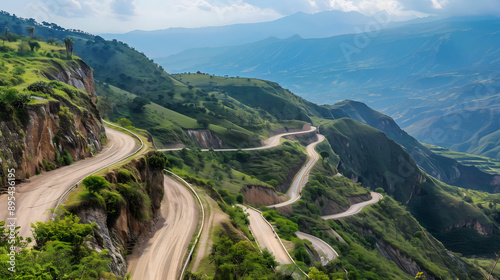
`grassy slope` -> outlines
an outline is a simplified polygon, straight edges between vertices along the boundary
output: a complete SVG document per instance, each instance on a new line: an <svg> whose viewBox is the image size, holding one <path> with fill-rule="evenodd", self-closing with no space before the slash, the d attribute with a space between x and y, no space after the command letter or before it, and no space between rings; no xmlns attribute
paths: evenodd
<svg viewBox="0 0 500 280"><path fill-rule="evenodd" d="M341 161L339 169L345 176L357 178L366 187L374 188L381 187L398 201L407 205L409 210L423 226L433 233L451 249L470 254L470 250L458 245L454 240L458 240L454 230L450 235L454 235L453 241L447 238L446 233L442 233L462 221L477 221L486 227L498 228L497 224L489 218L476 206L464 201L462 196L452 193L459 188L447 185L436 180L422 172L406 152L394 142L388 139L386 135L368 126L350 119L333 120L327 125L322 126L323 133L332 144L332 148L340 157ZM486 248L477 246L475 253L484 253L496 251L496 247ZM487 238L491 242L499 236L494 235ZM471 237L471 233L466 233L461 240ZM472 240L467 244L473 247L476 240ZM477 240L477 245L482 244L486 240Z"/></svg>
<svg viewBox="0 0 500 280"><path fill-rule="evenodd" d="M276 83L262 80L246 78L233 78L213 76L204 74L189 74L176 74L172 76L178 80L190 85L212 92L223 92L249 107L256 109L263 109L273 117L279 120L301 120L310 122L310 116L318 116L331 118L330 113L326 109L307 101L300 97L283 88Z"/></svg>
<svg viewBox="0 0 500 280"><path fill-rule="evenodd" d="M500 175L500 161L492 158L475 155L459 152L454 151L446 148L427 144L423 144L435 153L440 155L454 159L461 163L465 165L472 165L478 168L483 171L491 174Z"/></svg>
<svg viewBox="0 0 500 280"><path fill-rule="evenodd" d="M345 279L345 269L349 272L349 279L413 279L414 275L405 274L393 262L383 257L376 248L375 243L381 248L391 247L402 255L415 261L418 266L429 275L444 279L483 279L476 269L470 269L467 273L463 273L459 267L458 263L448 256L443 245L439 242L421 226L415 218L399 203L387 196L382 202L365 208L360 214L335 222L322 220L320 210L315 202L318 194L326 196L341 205L345 197L367 192L366 189L352 183L345 178L339 178L322 172L322 175L311 176L308 185L304 190L302 200L293 205L293 211L287 218L298 224L300 230L322 238L341 254L339 258L324 267L318 267L333 279ZM333 229L342 236L346 243L340 242L328 229Z"/></svg>

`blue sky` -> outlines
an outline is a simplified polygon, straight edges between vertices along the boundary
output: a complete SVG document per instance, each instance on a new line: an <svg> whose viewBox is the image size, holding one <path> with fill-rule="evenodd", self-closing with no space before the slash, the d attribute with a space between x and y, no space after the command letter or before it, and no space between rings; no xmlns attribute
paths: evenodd
<svg viewBox="0 0 500 280"><path fill-rule="evenodd" d="M32 17L40 21L54 22L64 27L80 29L94 33L125 32L138 29L145 30L165 29L171 27L195 27L266 21L272 20L298 12L313 13L328 10L357 11L369 15L385 9L395 16L403 18L434 14L447 15L481 15L486 14L500 16L500 0L349 0L18 0L16 1L5 1L0 8L16 15L27 18Z"/></svg>

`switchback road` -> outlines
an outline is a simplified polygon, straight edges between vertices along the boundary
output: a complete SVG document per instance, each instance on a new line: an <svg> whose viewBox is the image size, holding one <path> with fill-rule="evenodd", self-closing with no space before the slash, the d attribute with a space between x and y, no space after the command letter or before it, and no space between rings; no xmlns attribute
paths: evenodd
<svg viewBox="0 0 500 280"><path fill-rule="evenodd" d="M59 199L67 190L89 174L125 157L135 151L140 146L132 137L122 132L106 127L106 132L108 139L108 143L100 153L94 157L85 159L77 162L71 165L62 167L35 177L17 186L15 195L16 199L16 208L15 212L17 219L16 224L20 227L20 235L24 237L33 237L30 227L31 223L38 221L44 222L49 220L52 216L48 209L55 207ZM8 217L7 207L0 207L0 221L5 221ZM7 205L7 195L0 195L0 205Z"/></svg>
<svg viewBox="0 0 500 280"><path fill-rule="evenodd" d="M157 224L158 227L151 238L144 243L136 247L133 253L128 259L128 273L132 274L134 279L163 280L174 280L178 279L182 266L182 262L197 226L199 218L199 212L198 205L190 191L178 181L165 175L165 192L160 211L160 219Z"/></svg>
<svg viewBox="0 0 500 280"><path fill-rule="evenodd" d="M372 199L355 204L350 206L348 210L344 212L331 215L322 216L323 219L337 219L346 217L351 216L360 212L363 208L367 206L375 203L382 199L384 197L380 194L375 192L371 192Z"/></svg>

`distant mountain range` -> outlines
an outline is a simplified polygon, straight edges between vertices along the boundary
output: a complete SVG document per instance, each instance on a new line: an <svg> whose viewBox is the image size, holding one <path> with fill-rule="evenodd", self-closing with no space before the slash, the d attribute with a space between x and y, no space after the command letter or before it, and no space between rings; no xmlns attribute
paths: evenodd
<svg viewBox="0 0 500 280"><path fill-rule="evenodd" d="M213 47L234 46L259 41L269 37L286 38L296 35L306 38L322 38L337 35L361 32L368 23L380 17L387 24L390 17L385 11L372 17L366 16L356 12L326 11L313 14L308 14L300 12L274 21L267 22L196 28L174 28L152 31L134 31L123 34L101 34L105 39L116 39L129 44L153 58L162 58L188 49L197 48Z"/></svg>
<svg viewBox="0 0 500 280"><path fill-rule="evenodd" d="M500 76L500 19L495 17L460 17L408 24L371 33L343 35L319 39L304 39L296 36L286 39L268 38L259 42L232 47L193 49L158 61L170 72L180 72L199 71L221 75L253 77L276 81L310 101L321 104L332 104L345 99L359 100L390 115L405 129L419 140L469 153L474 153L499 158L500 154L497 148L499 124L497 120L499 99L497 82ZM440 133L447 137L436 137Z"/></svg>

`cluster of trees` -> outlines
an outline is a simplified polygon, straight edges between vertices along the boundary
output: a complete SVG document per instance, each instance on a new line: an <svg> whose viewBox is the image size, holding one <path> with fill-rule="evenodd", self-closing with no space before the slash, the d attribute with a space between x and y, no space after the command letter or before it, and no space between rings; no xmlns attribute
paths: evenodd
<svg viewBox="0 0 500 280"><path fill-rule="evenodd" d="M215 274L213 279L253 279L277 279L276 276L275 269L278 264L275 260L273 255L269 251L265 250L261 253L248 241L241 241L236 243L223 234L214 242L210 256L210 260L215 264Z"/></svg>
<svg viewBox="0 0 500 280"><path fill-rule="evenodd" d="M59 214L55 220L43 223L39 222L32 226L36 243L34 247L28 249L28 243L32 241L17 236L16 247L20 249L15 257L16 261L15 272L9 271L7 261L10 257L6 253L11 251L8 239L11 230L5 227L5 222L0 222L0 279L42 279L46 280L67 279L95 279L104 278L108 279L112 275L108 266L109 260L106 249L99 253L93 250L85 243L93 233L95 224L80 224L77 216L65 212L64 216Z"/></svg>

